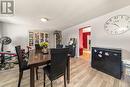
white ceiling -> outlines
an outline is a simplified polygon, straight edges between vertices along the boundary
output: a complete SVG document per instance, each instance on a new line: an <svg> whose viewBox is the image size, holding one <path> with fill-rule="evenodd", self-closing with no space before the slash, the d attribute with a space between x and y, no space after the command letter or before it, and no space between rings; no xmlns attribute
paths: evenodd
<svg viewBox="0 0 130 87"><path fill-rule="evenodd" d="M124 7L128 5L130 5L130 0L15 0L15 12L14 16L8 17L0 17L0 21L14 23L19 24L23 24L31 26L36 26L34 27L40 28L44 30L62 30L67 28L73 26L91 19L105 14L118 9ZM45 17L49 19L49 21L45 23L41 22L40 19L40 18Z"/></svg>

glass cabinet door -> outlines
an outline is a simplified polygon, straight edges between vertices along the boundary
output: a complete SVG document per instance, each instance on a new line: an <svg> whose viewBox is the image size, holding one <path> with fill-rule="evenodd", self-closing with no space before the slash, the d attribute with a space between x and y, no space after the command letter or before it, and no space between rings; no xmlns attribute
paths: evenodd
<svg viewBox="0 0 130 87"><path fill-rule="evenodd" d="M33 46L34 44L34 38L33 37L34 33L33 32L29 32L29 46Z"/></svg>
<svg viewBox="0 0 130 87"><path fill-rule="evenodd" d="M35 35L35 44L39 44L39 32L36 32Z"/></svg>
<svg viewBox="0 0 130 87"><path fill-rule="evenodd" d="M45 37L45 42L48 42L48 38L49 40L48 35L46 32Z"/></svg>
<svg viewBox="0 0 130 87"><path fill-rule="evenodd" d="M40 42L44 42L44 33L40 33Z"/></svg>

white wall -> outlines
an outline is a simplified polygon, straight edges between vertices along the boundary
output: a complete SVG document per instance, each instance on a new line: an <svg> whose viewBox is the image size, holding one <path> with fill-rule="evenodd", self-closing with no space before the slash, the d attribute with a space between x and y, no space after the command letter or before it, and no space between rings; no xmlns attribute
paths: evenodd
<svg viewBox="0 0 130 87"><path fill-rule="evenodd" d="M0 39L2 35L2 23L0 21Z"/></svg>
<svg viewBox="0 0 130 87"><path fill-rule="evenodd" d="M5 48L5 50L10 50L14 52L15 52L15 48L13 48L17 45L21 45L23 48L27 48L26 47L28 44L28 35L29 27L21 25L12 24L8 23L3 23L3 36L7 36L11 38L12 40L11 44L7 45Z"/></svg>
<svg viewBox="0 0 130 87"><path fill-rule="evenodd" d="M54 33L54 31L50 32L49 33L49 48L55 48L56 46L56 41Z"/></svg>
<svg viewBox="0 0 130 87"><path fill-rule="evenodd" d="M64 45L68 45L68 43L71 37L72 38L76 38L77 39L76 50L76 55L78 58L79 54L79 26L75 26L70 28L69 28L63 31L62 30L62 35L63 37L62 42Z"/></svg>
<svg viewBox="0 0 130 87"><path fill-rule="evenodd" d="M0 39L2 35L2 23L0 21ZM1 48L1 43L0 45L0 50Z"/></svg>
<svg viewBox="0 0 130 87"><path fill-rule="evenodd" d="M15 52L15 48L13 48L17 45L21 45L23 47L21 48L26 48L27 45L28 47L28 42L29 36L28 32L31 31L45 32L40 29L39 30L36 28L28 26L15 24L7 23L3 23L2 26L3 24L2 32L3 30L2 34L3 32L3 36L7 36L11 38L12 39L12 43L6 46L5 49L6 50L12 50L10 51ZM49 42L52 43L53 41L53 39L49 39ZM53 33L47 32L51 35L49 36L53 38L53 36L51 34ZM50 47L53 47L53 44L50 44Z"/></svg>
<svg viewBox="0 0 130 87"><path fill-rule="evenodd" d="M119 35L111 35L107 34L105 30L104 29L104 23L111 17L117 15L129 15L130 17L130 6L127 6L127 7L120 9L116 11L110 13L103 16L98 17L94 19L90 20L86 22L72 27L64 30L63 33L63 43L66 44L67 44L66 41L68 41L70 37L76 37L78 42L77 51L77 56L79 56L78 47L79 49L79 28L85 27L88 26L92 26L92 33L91 37L92 41L92 46L101 47L106 47L117 48L121 48L125 50L126 51L122 51L126 53L126 54L123 53L123 55L126 55L125 58L129 58L130 60L130 55L128 55L129 54L130 50L130 45L129 47L130 41L130 31L127 32L123 34Z"/></svg>

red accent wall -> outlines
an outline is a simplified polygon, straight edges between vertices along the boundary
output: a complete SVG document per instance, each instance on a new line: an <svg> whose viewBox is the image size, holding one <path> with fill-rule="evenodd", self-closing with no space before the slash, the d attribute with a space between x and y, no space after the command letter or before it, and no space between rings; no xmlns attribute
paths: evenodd
<svg viewBox="0 0 130 87"><path fill-rule="evenodd" d="M87 45L87 36L92 34L89 32L83 32L83 29L87 27L82 27L84 28L80 28L79 31L79 55L83 55L83 48L88 48Z"/></svg>
<svg viewBox="0 0 130 87"><path fill-rule="evenodd" d="M80 39L79 43L80 47L79 45L79 55L83 55L83 29L82 27L79 31L79 41Z"/></svg>
<svg viewBox="0 0 130 87"><path fill-rule="evenodd" d="M87 43L87 36L90 36L92 34L89 32L84 32L83 35L83 48L87 48L85 49L89 48L87 46L88 41Z"/></svg>

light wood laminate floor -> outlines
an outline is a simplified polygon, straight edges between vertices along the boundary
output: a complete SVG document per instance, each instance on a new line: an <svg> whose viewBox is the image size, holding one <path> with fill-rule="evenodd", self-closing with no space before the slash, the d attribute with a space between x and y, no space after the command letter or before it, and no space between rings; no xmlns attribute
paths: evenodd
<svg viewBox="0 0 130 87"><path fill-rule="evenodd" d="M130 87L130 76L124 75L122 79L123 80L119 80L111 76L96 70L92 68L91 69L90 63L83 59L79 58L75 59L71 59L71 79L70 84L67 84L67 87ZM15 68L10 70L2 71L0 71L0 87L17 87L18 79L18 67ZM28 70L24 72L23 77L21 84L21 87L29 87L29 73L30 71ZM39 70L39 80L36 81L36 87L43 87L43 72L41 67ZM63 85L63 77L62 77L58 79L53 82L54 87L63 87L64 83ZM46 85L46 87L50 87L50 82L47 78Z"/></svg>

